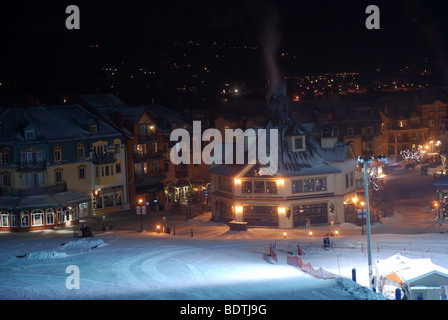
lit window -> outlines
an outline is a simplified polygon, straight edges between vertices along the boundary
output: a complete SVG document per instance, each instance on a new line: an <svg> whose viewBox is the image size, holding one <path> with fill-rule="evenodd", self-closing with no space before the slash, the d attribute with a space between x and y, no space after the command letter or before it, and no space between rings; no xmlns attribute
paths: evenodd
<svg viewBox="0 0 448 320"><path fill-rule="evenodd" d="M326 178L320 178L315 180L316 186L316 191L326 191L327 189L326 182Z"/></svg>
<svg viewBox="0 0 448 320"><path fill-rule="evenodd" d="M293 181L292 182L292 193L299 193L303 192L302 181L300 180L295 180Z"/></svg>
<svg viewBox="0 0 448 320"><path fill-rule="evenodd" d="M44 225L44 212L41 210L33 210L31 213L31 225L34 226L39 226Z"/></svg>
<svg viewBox="0 0 448 320"><path fill-rule="evenodd" d="M304 182L304 191L307 192L313 192L314 190L314 179L306 179L302 182Z"/></svg>

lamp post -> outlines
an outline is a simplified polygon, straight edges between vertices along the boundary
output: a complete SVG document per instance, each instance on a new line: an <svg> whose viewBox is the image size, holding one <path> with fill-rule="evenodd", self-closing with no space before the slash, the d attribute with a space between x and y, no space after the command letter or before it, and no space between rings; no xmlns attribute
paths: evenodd
<svg viewBox="0 0 448 320"><path fill-rule="evenodd" d="M369 182L367 170L367 163L375 159L372 157L357 157L359 162L363 163L364 177L365 196L366 212L366 222L367 242L368 264L369 284L369 288L373 288L373 271L371 251L371 238L370 219L369 196L368 185L369 187ZM385 156L380 156L374 158L381 160L385 159Z"/></svg>
<svg viewBox="0 0 448 320"><path fill-rule="evenodd" d="M364 210L365 206L365 202L361 202L360 205L361 203L361 210L362 226L362 235L366 234L365 233L364 230L364 226L366 223L365 208Z"/></svg>
<svg viewBox="0 0 448 320"><path fill-rule="evenodd" d="M143 232L143 217L142 219L143 215L143 211L142 208L140 208L141 211L140 210L141 222L141 227L140 232ZM139 199L139 206L141 207L141 205L143 201L142 199Z"/></svg>

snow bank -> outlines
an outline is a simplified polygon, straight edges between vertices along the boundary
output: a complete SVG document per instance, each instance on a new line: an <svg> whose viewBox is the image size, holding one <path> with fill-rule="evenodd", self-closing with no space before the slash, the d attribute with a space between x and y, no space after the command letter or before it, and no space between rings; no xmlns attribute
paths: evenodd
<svg viewBox="0 0 448 320"><path fill-rule="evenodd" d="M78 254L92 250L101 247L108 245L104 241L100 239L96 240L91 240L83 239L81 240L70 241L66 243L62 243L56 250L51 250L32 252L26 254L22 256L17 256L18 258L35 259L57 259L69 257ZM69 254L66 253L69 252Z"/></svg>
<svg viewBox="0 0 448 320"><path fill-rule="evenodd" d="M104 246L107 244L101 239L95 240L91 240L83 239L81 240L72 241L65 243L61 244L61 248L64 249L82 249L89 250Z"/></svg>
<svg viewBox="0 0 448 320"><path fill-rule="evenodd" d="M367 287L361 285L349 279L345 278L338 278L338 283L342 286L345 291L350 293L351 294L359 300L388 300L383 295L375 292L371 289Z"/></svg>
<svg viewBox="0 0 448 320"><path fill-rule="evenodd" d="M65 258L69 256L64 252L50 251L40 251L38 252L32 252L25 255L25 258L28 259L56 259Z"/></svg>

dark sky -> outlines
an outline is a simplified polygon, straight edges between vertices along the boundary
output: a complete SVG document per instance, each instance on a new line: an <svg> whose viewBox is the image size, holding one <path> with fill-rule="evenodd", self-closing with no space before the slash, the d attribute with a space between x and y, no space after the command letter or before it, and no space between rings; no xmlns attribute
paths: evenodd
<svg viewBox="0 0 448 320"><path fill-rule="evenodd" d="M119 57L130 60L148 59L156 49L177 40L188 39L203 41L216 39L250 41L258 44L263 48L266 43L270 44L270 49L278 53L280 49L292 50L296 53L306 72L319 69L360 69L381 66L407 64L428 55L443 69L447 64L447 1L398 0L384 1L257 1L253 0L227 1L204 0L200 1L123 1L116 2L96 1L22 1L18 0L0 13L0 31L4 58L1 59L0 80L16 77L43 76L47 74L66 78L78 70L89 67L107 60ZM67 30L65 26L65 8L71 4L79 5L81 15L81 30ZM375 4L380 8L381 30L367 30L365 26L366 15L365 10L369 4ZM87 51L88 44L99 42L103 50L101 58L91 57Z"/></svg>

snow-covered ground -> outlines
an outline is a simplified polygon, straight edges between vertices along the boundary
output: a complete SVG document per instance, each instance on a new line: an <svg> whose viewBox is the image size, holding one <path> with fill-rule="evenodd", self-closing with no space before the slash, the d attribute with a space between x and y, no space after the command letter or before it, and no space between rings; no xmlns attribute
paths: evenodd
<svg viewBox="0 0 448 320"><path fill-rule="evenodd" d="M73 229L32 232L26 234L0 233L0 299L83 299L222 300L373 300L386 298L365 287L368 283L366 236L362 235L360 227L345 223L334 227L340 231L340 236L331 237L331 250L323 249L323 239L330 232L329 226L312 226L313 237L307 237L304 229L289 230L262 228L251 228L246 232L230 231L227 225L210 221L210 213L198 214L193 220L176 221L176 234L157 233L154 228L146 225L146 232L137 232L140 225L138 220L133 219L134 224L117 226L114 232L98 232L91 238L73 238ZM420 176L417 172L404 174L402 180L398 175L390 177L387 183L396 184L399 191L406 190L405 197L397 196L394 215L372 225L372 259L384 259L398 253L411 258L430 258L435 264L448 268L448 236L445 224L439 233L438 225L429 209L428 202L435 199L432 176ZM341 278L324 280L313 277L286 263L287 249L296 244L304 251L303 262L336 274ZM277 243L278 263L270 261L267 257L271 243ZM357 284L351 280L352 268L356 268ZM73 288L76 283L79 270L79 288ZM167 223L171 222L170 213L166 212Z"/></svg>

